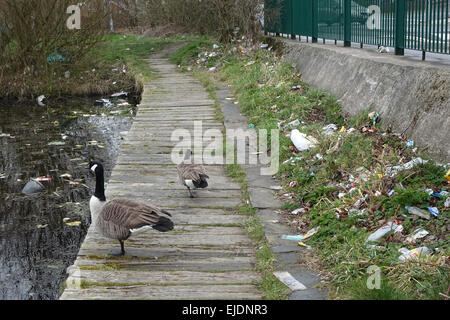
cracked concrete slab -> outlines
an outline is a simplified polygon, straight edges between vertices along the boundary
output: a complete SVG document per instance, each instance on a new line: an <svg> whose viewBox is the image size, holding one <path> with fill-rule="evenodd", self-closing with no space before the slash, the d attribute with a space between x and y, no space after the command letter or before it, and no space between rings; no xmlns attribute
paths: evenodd
<svg viewBox="0 0 450 320"><path fill-rule="evenodd" d="M293 291L289 296L288 300L326 300L326 290L319 290L316 286L320 284L320 275L308 270L300 265L298 261L300 260L306 248L300 247L293 241L281 239L281 235L290 233L290 228L286 225L279 223L280 219L279 214L275 211L281 208L282 203L276 196L274 191L271 187L280 185L279 181L271 176L267 176L261 175L261 165L252 165L247 164L241 165L247 174L248 190L252 206L257 209L257 214L264 229L267 240L277 259L275 265L278 271L288 271L296 279L306 286L306 290ZM240 111L239 106L226 99L233 96L228 87L215 83L219 89L216 94L221 106L224 117L224 122L226 129L248 128L247 118Z"/></svg>

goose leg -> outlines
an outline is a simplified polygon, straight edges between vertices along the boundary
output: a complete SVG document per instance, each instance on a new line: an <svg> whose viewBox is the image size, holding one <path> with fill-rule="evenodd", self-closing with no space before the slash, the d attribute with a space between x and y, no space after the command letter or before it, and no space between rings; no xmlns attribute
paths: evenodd
<svg viewBox="0 0 450 320"><path fill-rule="evenodd" d="M121 250L120 251L116 250L111 251L109 254L109 255L116 256L121 256L125 255L124 242L125 241L119 240L121 246Z"/></svg>
<svg viewBox="0 0 450 320"><path fill-rule="evenodd" d="M190 198L195 198L195 197L190 188L188 187L187 186L190 196Z"/></svg>

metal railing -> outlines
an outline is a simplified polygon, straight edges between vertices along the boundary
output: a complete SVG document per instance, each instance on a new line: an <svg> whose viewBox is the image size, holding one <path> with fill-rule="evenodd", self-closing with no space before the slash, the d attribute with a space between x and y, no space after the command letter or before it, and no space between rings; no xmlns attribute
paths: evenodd
<svg viewBox="0 0 450 320"><path fill-rule="evenodd" d="M450 0L265 0L265 32L270 33L291 35L292 39L301 36L311 37L313 43L319 38L344 41L344 46L350 46L352 42L356 43L382 46L395 47L395 54L404 55L404 49L419 50L423 52L423 59L426 52L450 54L450 13L449 8Z"/></svg>

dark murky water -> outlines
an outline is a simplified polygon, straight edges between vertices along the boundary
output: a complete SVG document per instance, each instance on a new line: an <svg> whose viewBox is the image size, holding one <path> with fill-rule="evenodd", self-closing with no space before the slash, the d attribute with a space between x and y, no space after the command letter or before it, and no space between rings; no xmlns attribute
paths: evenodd
<svg viewBox="0 0 450 320"><path fill-rule="evenodd" d="M129 130L135 110L132 106L123 106L107 109L92 107L92 99L62 104L50 104L46 107L19 105L0 105L0 299L59 299L61 285L66 278L65 269L73 263L90 223L88 203L91 191L94 186L94 179L85 168L89 160L94 158L104 161L106 180L109 176L114 165L121 140L121 133ZM42 182L47 190L39 194L28 196L20 192L30 178L50 177L52 181Z"/></svg>

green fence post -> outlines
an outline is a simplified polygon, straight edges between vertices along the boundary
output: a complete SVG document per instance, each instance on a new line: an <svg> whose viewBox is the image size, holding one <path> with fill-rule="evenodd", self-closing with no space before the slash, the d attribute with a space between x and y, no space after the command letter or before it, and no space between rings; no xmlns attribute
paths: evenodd
<svg viewBox="0 0 450 320"><path fill-rule="evenodd" d="M396 13L396 19L395 42L395 55L404 55L405 41L406 14L405 10L406 8L405 4L405 0L397 0Z"/></svg>
<svg viewBox="0 0 450 320"><path fill-rule="evenodd" d="M351 45L351 0L344 0L344 46L346 47L350 47Z"/></svg>
<svg viewBox="0 0 450 320"><path fill-rule="evenodd" d="M268 0L264 0L264 5L263 12L264 18L267 17ZM268 27L267 20L265 20L264 23L264 33L267 37L268 31Z"/></svg>
<svg viewBox="0 0 450 320"><path fill-rule="evenodd" d="M312 0L311 4L312 12L311 19L312 17L312 43L317 43L318 39L318 1L314 0Z"/></svg>
<svg viewBox="0 0 450 320"><path fill-rule="evenodd" d="M294 0L290 0L290 6L289 11L290 9L291 23L290 22L291 37L289 38L293 39L296 39L296 36L294 32L294 14L293 5L293 1L296 1Z"/></svg>

